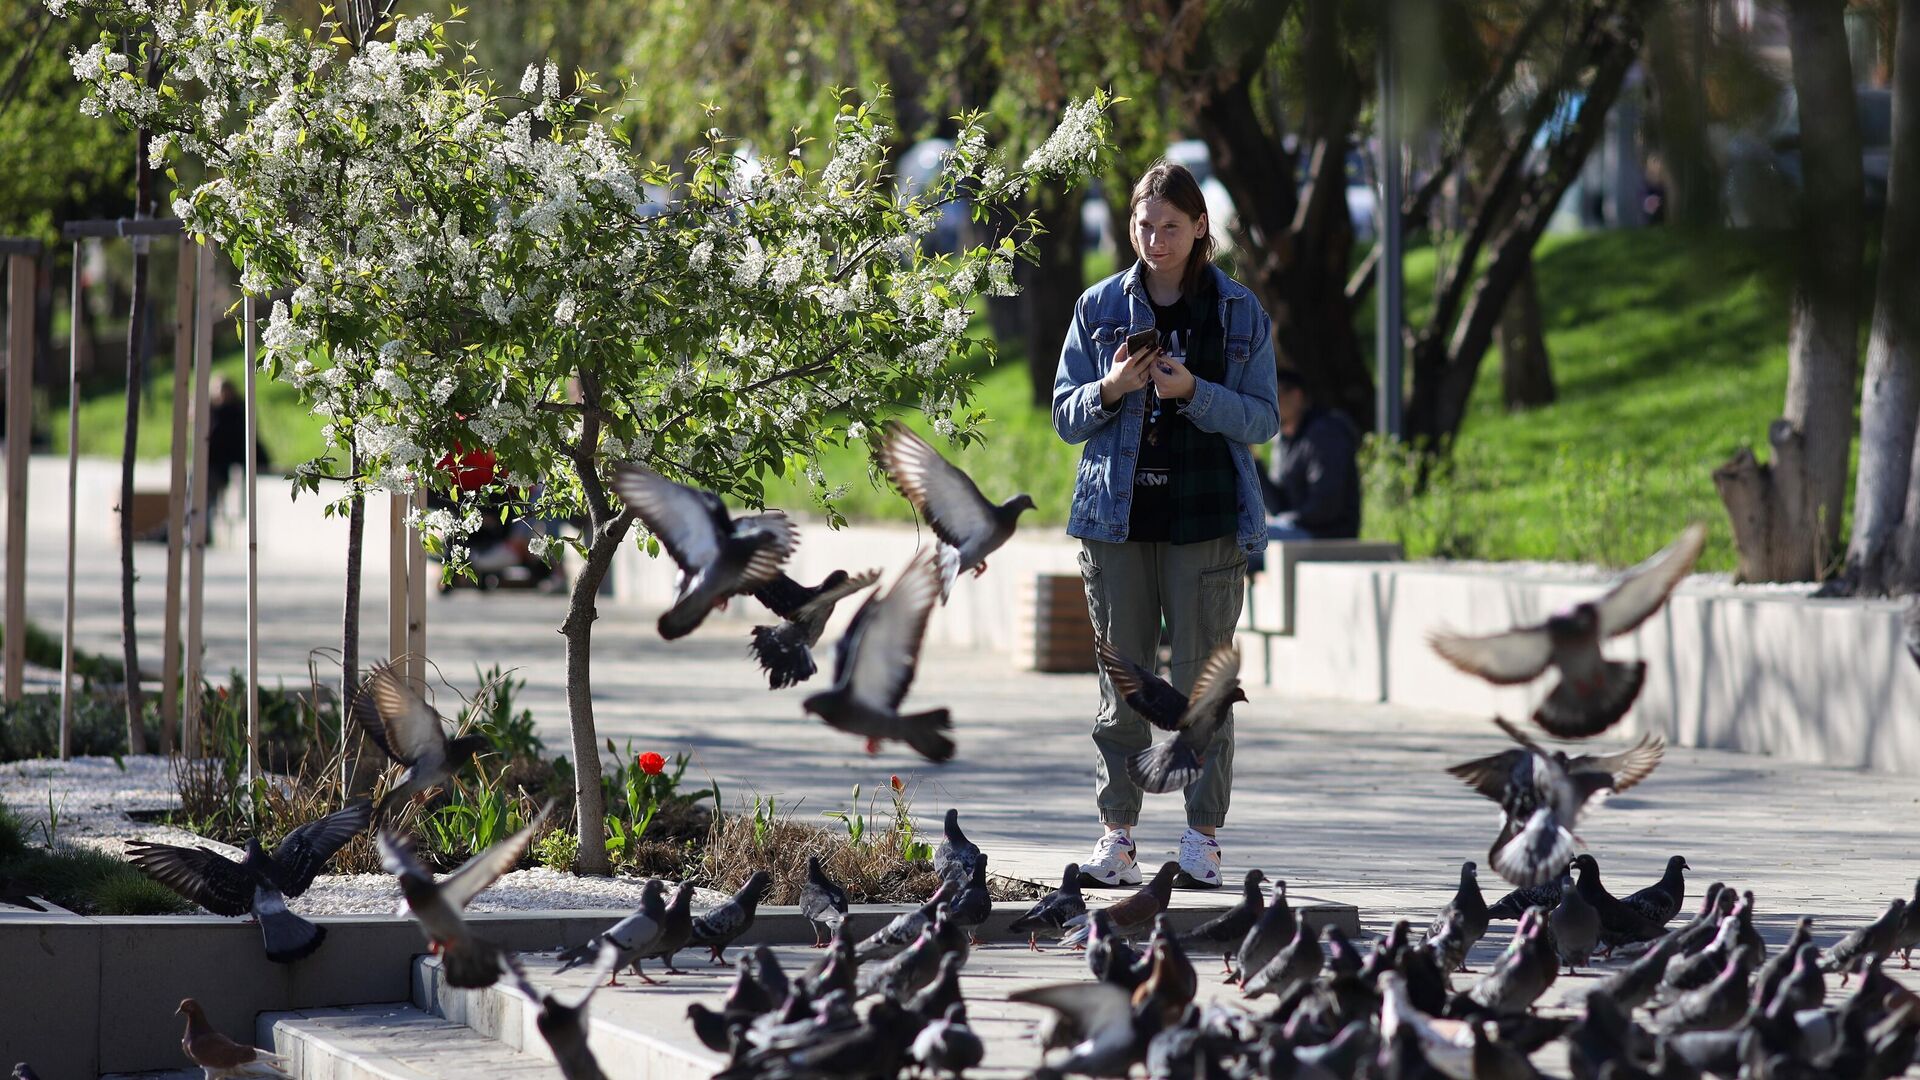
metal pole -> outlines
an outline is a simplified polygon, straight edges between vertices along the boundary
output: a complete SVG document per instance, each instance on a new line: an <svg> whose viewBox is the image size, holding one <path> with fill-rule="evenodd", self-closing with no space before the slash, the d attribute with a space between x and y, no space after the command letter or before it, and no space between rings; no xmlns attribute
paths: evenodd
<svg viewBox="0 0 1920 1080"><path fill-rule="evenodd" d="M76 565L75 548L77 494L78 386L78 343L81 324L81 243L76 239L72 252L73 260L70 293L70 375L69 380L68 461L65 586L63 613L61 700L59 738L59 756L63 761L71 756L71 738L75 576ZM124 673L129 678L137 678L137 673Z"/></svg>
<svg viewBox="0 0 1920 1080"><path fill-rule="evenodd" d="M190 377L193 368L198 245L190 237L182 236L177 251L174 367L173 374L173 409L170 446L170 477L168 493L168 544L165 581L165 630L163 638L162 738L166 752L175 752L180 748L181 604L183 557L186 543Z"/></svg>
<svg viewBox="0 0 1920 1080"><path fill-rule="evenodd" d="M205 753L202 677L203 671L203 623L205 584L205 552L208 534L209 440L210 411L209 392L213 326L217 312L217 300L214 294L214 254L211 248L201 244L197 255L195 348L194 353L193 460L189 486L191 497L188 509L189 534L183 688L184 699L182 743L188 756L196 759Z"/></svg>
<svg viewBox="0 0 1920 1080"><path fill-rule="evenodd" d="M24 689L26 621L27 500L31 430L32 385L35 355L34 295L38 277L37 260L32 254L15 253L7 256L9 269L6 431L6 523L4 691L6 701L19 701Z"/></svg>
<svg viewBox="0 0 1920 1080"><path fill-rule="evenodd" d="M1403 295L1402 178L1399 88L1394 21L1397 5L1389 0L1382 5L1383 17L1378 67L1380 105L1378 131L1381 148L1381 226L1382 238L1376 325L1378 367L1377 378L1376 431L1383 436L1398 439L1403 436Z"/></svg>
<svg viewBox="0 0 1920 1080"><path fill-rule="evenodd" d="M257 623L258 619L257 573L258 521L256 510L257 482L257 459L254 449L257 444L257 418L255 392L257 337L255 297L249 293L244 297L245 429L244 473L247 525L247 671L246 706L248 746L247 773L250 786L259 774L258 661Z"/></svg>

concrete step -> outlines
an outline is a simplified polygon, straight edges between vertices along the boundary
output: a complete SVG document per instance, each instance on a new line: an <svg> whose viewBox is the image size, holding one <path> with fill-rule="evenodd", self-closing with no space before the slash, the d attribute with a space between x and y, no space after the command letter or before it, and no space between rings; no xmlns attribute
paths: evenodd
<svg viewBox="0 0 1920 1080"><path fill-rule="evenodd" d="M557 1074L550 1061L524 1054L473 1029L403 1003L260 1014L256 1034L257 1044L286 1057L290 1073L299 1080L442 1080L476 1078L547 1080Z"/></svg>

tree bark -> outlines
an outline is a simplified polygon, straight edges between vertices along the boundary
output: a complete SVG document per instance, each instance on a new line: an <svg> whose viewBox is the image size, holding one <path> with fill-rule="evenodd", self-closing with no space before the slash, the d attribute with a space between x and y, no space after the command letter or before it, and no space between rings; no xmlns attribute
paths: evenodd
<svg viewBox="0 0 1920 1080"><path fill-rule="evenodd" d="M121 564L122 651L125 679L125 716L129 754L146 753L136 616L133 533L134 474L146 353L149 345L148 317L149 237L136 237L133 241L132 281L127 337L125 411L121 472L119 529ZM143 127L135 130L135 181L134 218L151 217L153 198L153 172L149 167L149 130ZM158 52L150 52L145 74L149 90L159 83Z"/></svg>
<svg viewBox="0 0 1920 1080"><path fill-rule="evenodd" d="M1772 462L1761 464L1749 448L1743 447L1712 474L1716 489L1729 513L1737 555L1736 581L1745 582L1795 581L1810 578L1825 559L1814 522L1803 435L1788 419L1777 419L1769 426Z"/></svg>
<svg viewBox="0 0 1920 1080"><path fill-rule="evenodd" d="M567 691L571 724L571 742L574 755L576 807L579 842L578 865L580 874L606 876L612 873L606 849L605 822L606 816L599 745L594 720L590 674L591 629L598 616L595 599L613 558L633 522L630 514L623 512L603 522L595 521L593 539L581 571L573 583L567 617L561 629L566 641Z"/></svg>
<svg viewBox="0 0 1920 1080"><path fill-rule="evenodd" d="M1042 408L1050 407L1053 382L1063 344L1083 287L1082 251L1084 231L1080 208L1081 192L1045 192L1035 206L1035 213L1045 231L1035 238L1038 260L1036 264L1017 263L1016 276L1022 287L1019 300L1023 308L1024 336L1033 405Z"/></svg>
<svg viewBox="0 0 1920 1080"><path fill-rule="evenodd" d="M1658 15L1649 37L1648 68L1658 102L1658 137L1666 172L1665 194L1667 221L1702 228L1716 226L1720 220L1718 182L1709 137L1705 72L1710 36L1711 4L1672 5Z"/></svg>
<svg viewBox="0 0 1920 1080"><path fill-rule="evenodd" d="M341 651L341 741L343 794L349 797L372 787L372 775L362 778L362 729L357 713L363 706L358 675L362 564L364 541L365 497L356 493L349 504ZM357 475L362 467L357 447L351 452L349 470Z"/></svg>
<svg viewBox="0 0 1920 1080"><path fill-rule="evenodd" d="M1525 255L1525 263L1504 308L1498 328L1504 405L1511 412L1552 404L1556 397L1549 354L1544 340L1541 311L1531 251Z"/></svg>
<svg viewBox="0 0 1920 1080"><path fill-rule="evenodd" d="M1900 0L1894 49L1892 157L1873 312L1860 405L1860 440L1852 528L1846 564L1836 592L1875 595L1920 591L1920 471L1914 468L1920 399L1920 193L1920 0Z"/></svg>

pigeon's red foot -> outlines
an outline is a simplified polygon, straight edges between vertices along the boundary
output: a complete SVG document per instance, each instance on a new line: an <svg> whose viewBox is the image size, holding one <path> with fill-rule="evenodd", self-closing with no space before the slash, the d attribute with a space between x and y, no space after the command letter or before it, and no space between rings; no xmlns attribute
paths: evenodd
<svg viewBox="0 0 1920 1080"><path fill-rule="evenodd" d="M977 578L983 575L987 568L987 562L983 559L972 571L973 576Z"/></svg>

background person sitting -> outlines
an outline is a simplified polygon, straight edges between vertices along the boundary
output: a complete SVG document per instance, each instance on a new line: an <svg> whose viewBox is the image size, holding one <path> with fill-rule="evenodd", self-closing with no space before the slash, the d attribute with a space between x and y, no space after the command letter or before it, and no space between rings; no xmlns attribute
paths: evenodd
<svg viewBox="0 0 1920 1080"><path fill-rule="evenodd" d="M1313 404L1297 371L1282 369L1277 374L1280 429L1270 471L1261 477L1270 540L1357 539L1361 516L1361 492L1357 464L1358 434L1352 422L1341 412Z"/></svg>

